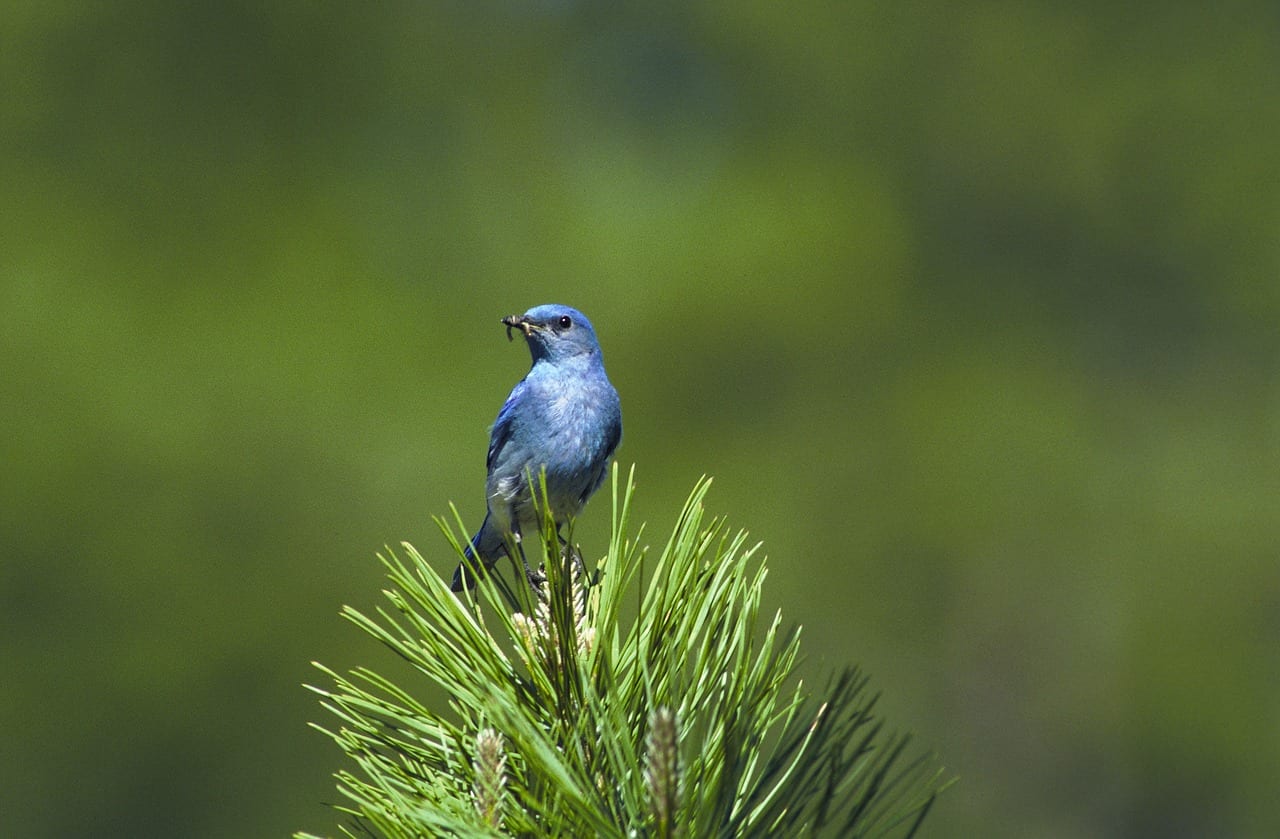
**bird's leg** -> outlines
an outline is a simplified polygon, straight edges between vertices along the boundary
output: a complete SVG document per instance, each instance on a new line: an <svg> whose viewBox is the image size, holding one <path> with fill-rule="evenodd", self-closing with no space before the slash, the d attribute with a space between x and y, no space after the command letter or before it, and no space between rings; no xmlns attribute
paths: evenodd
<svg viewBox="0 0 1280 839"><path fill-rule="evenodd" d="M520 533L518 531L513 533L513 537L520 555L520 559L525 571L527 581L534 590L538 591L541 585L546 579L545 575L539 571L535 571L528 563Z"/></svg>
<svg viewBox="0 0 1280 839"><path fill-rule="evenodd" d="M557 523L556 528L556 533L561 550L561 560L568 560L563 567L567 568L573 580L582 578L586 570L585 563L579 550L575 545L570 544L561 532L561 524Z"/></svg>
<svg viewBox="0 0 1280 839"><path fill-rule="evenodd" d="M565 549L570 561L571 577L576 581L580 580L585 582L590 585L587 575L587 570L585 562L579 549L575 546L572 546L565 542Z"/></svg>

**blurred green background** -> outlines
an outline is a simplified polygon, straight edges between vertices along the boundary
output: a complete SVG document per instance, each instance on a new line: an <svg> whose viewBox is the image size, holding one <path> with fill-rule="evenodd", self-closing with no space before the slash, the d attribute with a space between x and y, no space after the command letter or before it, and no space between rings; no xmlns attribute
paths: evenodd
<svg viewBox="0 0 1280 839"><path fill-rule="evenodd" d="M9 2L0 31L0 665L0 829L6 836L283 836L296 829L334 833L336 748L305 725L326 717L300 683L321 680L308 663L385 665L383 651L336 616L341 604L374 607L385 581L373 553L404 538L453 568L430 518L455 501L470 526L480 521L487 424L529 361L496 320L541 302L570 302L593 317L625 409L621 463L638 465L637 516L659 543L698 474L715 475L711 508L765 541L772 569L766 600L803 625L811 677L852 661L870 671L892 724L913 729L962 780L936 807L925 832L932 837L1259 836L1280 835L1280 15L1275 4L826 3L391 2L385 4L86 2ZM578 532L588 551L603 549L605 498L589 506Z"/></svg>

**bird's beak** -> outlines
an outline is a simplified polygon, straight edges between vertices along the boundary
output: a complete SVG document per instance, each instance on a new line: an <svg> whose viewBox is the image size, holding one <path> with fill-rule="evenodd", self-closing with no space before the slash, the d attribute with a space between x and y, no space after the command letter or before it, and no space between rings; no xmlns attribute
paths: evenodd
<svg viewBox="0 0 1280 839"><path fill-rule="evenodd" d="M513 340L512 331L513 328L521 330L527 338L537 326L522 315L510 315L501 319L501 323L506 327L508 340Z"/></svg>

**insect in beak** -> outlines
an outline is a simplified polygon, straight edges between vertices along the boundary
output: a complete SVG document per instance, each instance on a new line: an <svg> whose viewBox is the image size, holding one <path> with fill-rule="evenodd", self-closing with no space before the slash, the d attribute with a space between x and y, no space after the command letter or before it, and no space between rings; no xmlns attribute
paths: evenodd
<svg viewBox="0 0 1280 839"><path fill-rule="evenodd" d="M513 328L521 330L526 337L530 335L533 328L531 324L520 315L511 315L501 319L501 323L506 327L507 336L509 341L513 340L512 331Z"/></svg>

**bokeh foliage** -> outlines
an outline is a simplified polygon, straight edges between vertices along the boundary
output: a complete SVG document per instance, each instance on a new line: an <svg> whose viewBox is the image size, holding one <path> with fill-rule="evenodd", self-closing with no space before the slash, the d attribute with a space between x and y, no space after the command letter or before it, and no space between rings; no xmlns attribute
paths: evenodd
<svg viewBox="0 0 1280 839"><path fill-rule="evenodd" d="M299 687L318 655L341 670L359 647L332 615L381 573L368 557L384 543L431 541L430 517L453 499L478 522L486 426L527 359L502 339L496 318L540 302L567 301L592 315L625 407L623 461L642 464L641 520L661 518L700 473L717 476L717 504L766 543L781 608L805 624L814 664L859 661L886 691L884 709L942 752L963 782L930 816L929 835L1265 835L1278 833L1280 548L1280 41L1274 5L727 3L488 2L361 5L10 2L0 32L0 653L4 666L0 810L12 835L278 835L328 823L329 749L305 728L314 704ZM601 511L589 506L578 530L587 552L607 534Z"/></svg>

